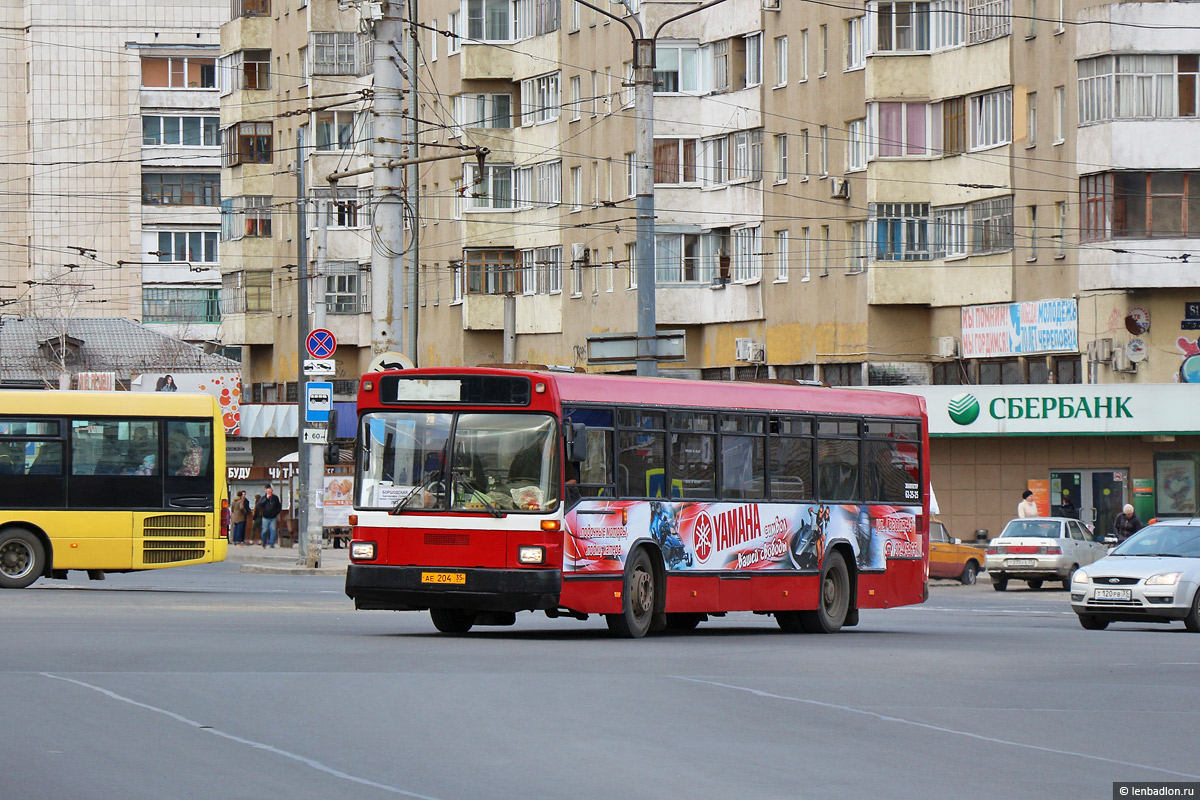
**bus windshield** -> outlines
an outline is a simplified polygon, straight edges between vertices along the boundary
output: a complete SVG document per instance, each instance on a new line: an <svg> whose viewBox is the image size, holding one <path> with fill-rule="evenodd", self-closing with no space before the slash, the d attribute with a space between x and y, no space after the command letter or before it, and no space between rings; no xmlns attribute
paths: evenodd
<svg viewBox="0 0 1200 800"><path fill-rule="evenodd" d="M557 425L550 414L407 412L373 412L362 417L358 506L362 508L390 508L399 503L402 510L481 511L547 511L556 507L559 499Z"/></svg>

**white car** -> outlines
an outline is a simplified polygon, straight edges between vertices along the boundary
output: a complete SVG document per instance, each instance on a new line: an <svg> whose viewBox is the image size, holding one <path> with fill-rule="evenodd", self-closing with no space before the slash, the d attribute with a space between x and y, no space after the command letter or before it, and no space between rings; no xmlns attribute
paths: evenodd
<svg viewBox="0 0 1200 800"><path fill-rule="evenodd" d="M1004 591L1010 579L1025 580L1031 589L1040 589L1046 580L1061 581L1064 588L1070 588L1072 576L1078 568L1089 565L1106 555L1107 550L1103 542L1095 539L1090 531L1079 521L1071 518L1048 517L1015 519L1007 524L1001 534L989 543L985 557L985 566L996 591Z"/></svg>
<svg viewBox="0 0 1200 800"><path fill-rule="evenodd" d="M1121 621L1164 623L1182 620L1188 631L1200 634L1200 519L1159 522L1141 530L1114 549L1110 555L1075 573L1071 586L1071 604L1085 630L1103 630L1110 622Z"/></svg>

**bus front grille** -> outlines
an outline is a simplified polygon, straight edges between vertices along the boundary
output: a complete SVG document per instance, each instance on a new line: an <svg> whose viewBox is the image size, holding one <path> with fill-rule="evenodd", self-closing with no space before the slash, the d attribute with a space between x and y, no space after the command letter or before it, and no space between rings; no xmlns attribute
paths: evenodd
<svg viewBox="0 0 1200 800"><path fill-rule="evenodd" d="M207 536L206 519L205 515L164 515L145 518L143 525L142 556L142 564L166 564L201 559L205 557Z"/></svg>

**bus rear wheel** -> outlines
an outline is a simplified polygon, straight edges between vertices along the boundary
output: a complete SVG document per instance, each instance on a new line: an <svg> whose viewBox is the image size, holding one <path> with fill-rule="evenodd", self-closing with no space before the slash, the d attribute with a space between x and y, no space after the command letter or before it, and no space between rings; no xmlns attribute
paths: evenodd
<svg viewBox="0 0 1200 800"><path fill-rule="evenodd" d="M801 623L805 631L812 633L833 633L839 631L846 619L850 604L849 576L845 561L840 552L835 550L827 553L820 580L818 606L817 610L799 612Z"/></svg>
<svg viewBox="0 0 1200 800"><path fill-rule="evenodd" d="M40 577L45 567L45 553L41 541L31 532L23 528L10 528L0 532L0 588L26 588Z"/></svg>
<svg viewBox="0 0 1200 800"><path fill-rule="evenodd" d="M649 631L653 621L656 597L655 581L650 559L645 548L639 548L633 555L626 567L623 584L621 613L606 615L606 622L611 632L625 638L643 638Z"/></svg>
<svg viewBox="0 0 1200 800"><path fill-rule="evenodd" d="M430 614L434 625L441 633L467 633L474 625L475 614L462 609L430 608Z"/></svg>

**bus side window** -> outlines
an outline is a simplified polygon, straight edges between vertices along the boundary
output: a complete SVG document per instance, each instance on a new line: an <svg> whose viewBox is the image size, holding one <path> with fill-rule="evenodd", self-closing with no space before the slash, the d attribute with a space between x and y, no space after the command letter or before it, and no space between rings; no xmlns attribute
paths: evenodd
<svg viewBox="0 0 1200 800"><path fill-rule="evenodd" d="M800 501L813 499L813 444L811 419L787 417L772 417L770 421L770 436L768 442L768 466L772 499L786 501Z"/></svg>
<svg viewBox="0 0 1200 800"><path fill-rule="evenodd" d="M842 501L859 499L859 425L857 421L838 419L821 419L818 426L817 454L818 478L818 497L823 500Z"/></svg>

